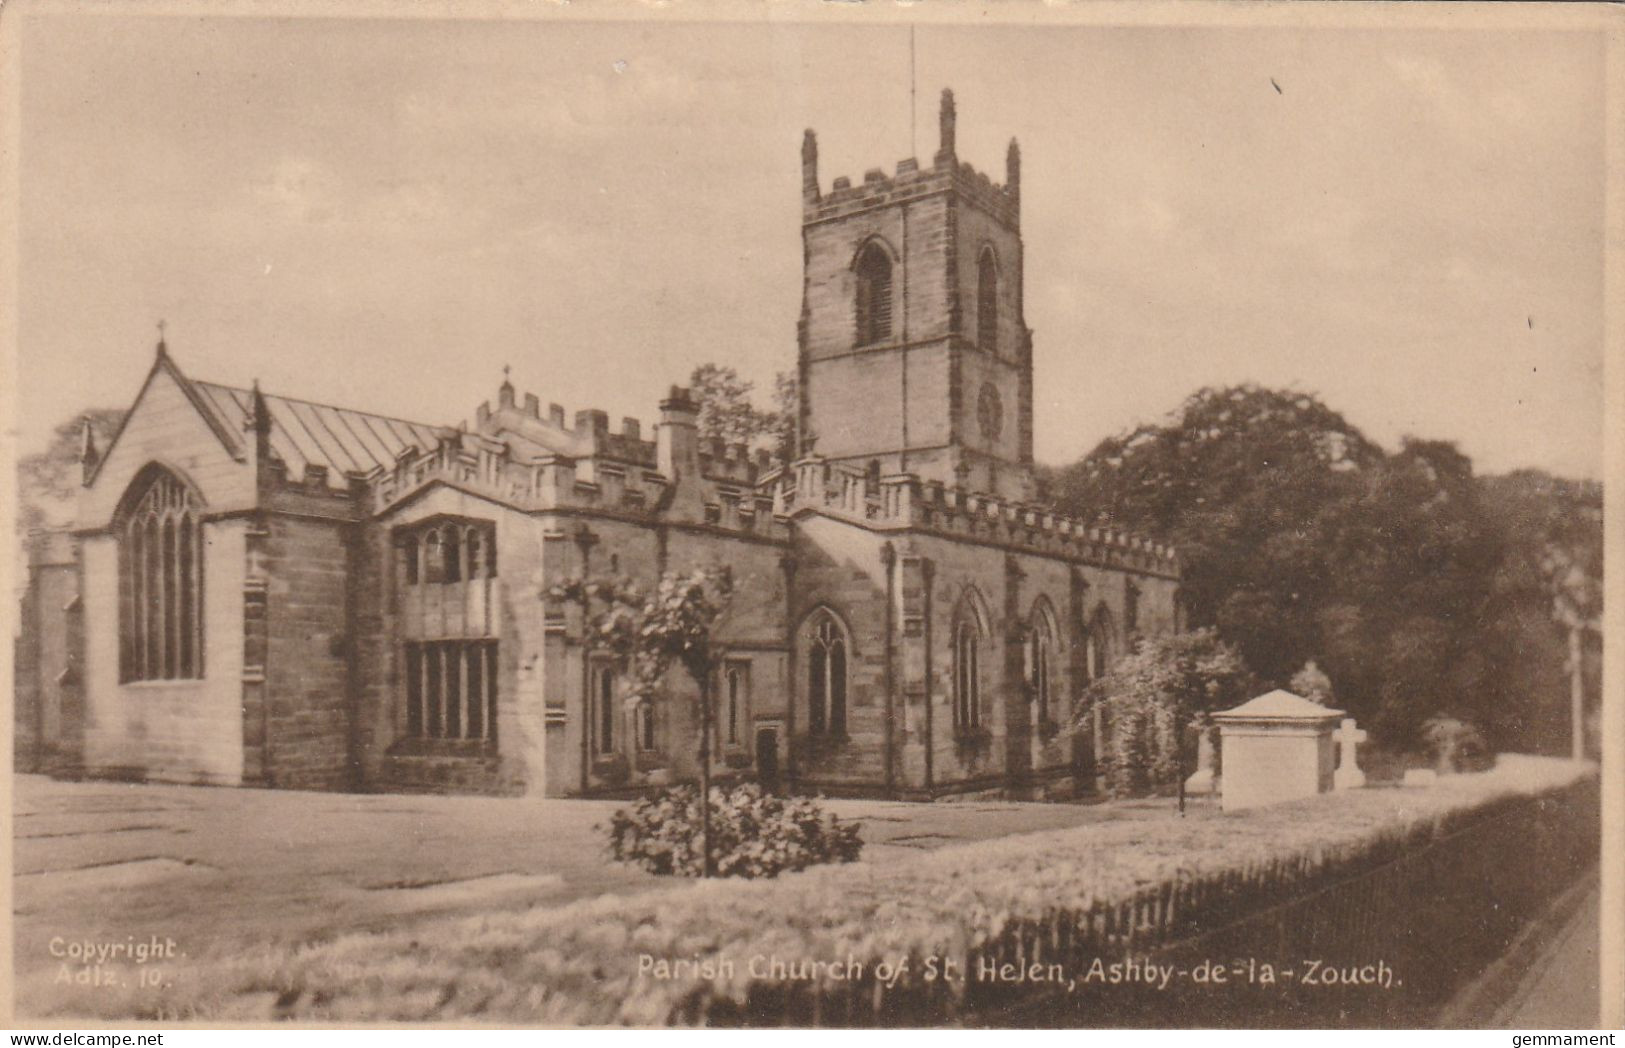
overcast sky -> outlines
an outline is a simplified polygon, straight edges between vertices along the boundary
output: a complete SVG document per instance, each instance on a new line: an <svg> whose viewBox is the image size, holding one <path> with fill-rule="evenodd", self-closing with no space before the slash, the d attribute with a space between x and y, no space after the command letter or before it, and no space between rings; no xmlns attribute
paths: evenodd
<svg viewBox="0 0 1625 1048"><path fill-rule="evenodd" d="M457 423L495 393L504 363L540 399L652 420L662 391L703 360L735 365L766 394L775 371L793 366L801 287L799 143L804 126L818 130L823 184L910 156L909 46L903 27L28 17L22 35L20 418L24 451L79 408L129 403L151 361L157 319L167 319L170 349L187 374L434 422ZM1105 436L1167 412L1201 384L1253 381L1314 391L1386 447L1407 433L1457 441L1484 473L1528 466L1599 478L1603 419L1603 50L1596 34L1552 32L936 27L918 30L917 156L925 163L936 149L936 94L951 85L958 96L960 157L1001 179L1007 139L1022 141L1027 320L1035 331L1038 458L1070 462Z"/></svg>

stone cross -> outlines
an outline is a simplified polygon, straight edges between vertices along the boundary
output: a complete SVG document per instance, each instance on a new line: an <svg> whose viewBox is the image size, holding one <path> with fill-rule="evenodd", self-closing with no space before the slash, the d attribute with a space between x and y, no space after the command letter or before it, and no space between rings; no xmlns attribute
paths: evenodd
<svg viewBox="0 0 1625 1048"><path fill-rule="evenodd" d="M1203 729L1198 733L1198 746L1197 767L1195 771L1186 781L1185 786L1187 794L1197 796L1209 795L1214 792L1215 780L1214 768L1215 760L1214 748L1209 730Z"/></svg>
<svg viewBox="0 0 1625 1048"><path fill-rule="evenodd" d="M1356 758L1356 748L1358 744L1365 741L1368 735L1366 731L1357 728L1355 718L1343 718L1341 725L1333 734L1333 738L1340 745L1340 763L1334 774L1334 785L1337 790L1363 787L1366 783L1365 773L1359 768Z"/></svg>

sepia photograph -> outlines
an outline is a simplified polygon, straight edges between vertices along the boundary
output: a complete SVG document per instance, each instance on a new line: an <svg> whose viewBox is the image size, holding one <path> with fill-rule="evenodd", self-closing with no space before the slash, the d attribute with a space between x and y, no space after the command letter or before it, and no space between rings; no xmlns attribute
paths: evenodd
<svg viewBox="0 0 1625 1048"><path fill-rule="evenodd" d="M1618 325L1620 24L1590 5L926 6L517 6L83 4L40 0L0 11L11 274L4 302L7 495L9 1022L19 1028L229 1026L1583 1030L1620 1024L1618 870L1618 674L1605 671L1604 485L1618 418Z"/></svg>

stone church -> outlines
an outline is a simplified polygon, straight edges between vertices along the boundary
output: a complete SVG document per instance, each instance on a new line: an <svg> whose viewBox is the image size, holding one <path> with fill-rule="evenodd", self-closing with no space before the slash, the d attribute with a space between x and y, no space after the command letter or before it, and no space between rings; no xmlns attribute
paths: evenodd
<svg viewBox="0 0 1625 1048"><path fill-rule="evenodd" d="M713 688L718 772L794 791L915 798L971 793L1042 798L1092 790L1103 724L1072 721L1082 689L1141 633L1179 629L1177 557L1168 547L1059 516L1034 502L1032 333L1024 319L1020 152L1011 141L1002 185L958 158L953 94L943 92L937 154L823 187L813 132L802 143L803 298L798 327L799 449L788 466L698 436L698 405L674 386L652 426L544 403L507 382L460 427L411 421L193 378L163 343L118 433L102 448L86 435L77 527L39 542L24 608L16 707L18 770L143 780L327 790L435 790L580 796L621 794L697 776L698 733L690 682L677 671L662 701L629 703L614 663L583 641L584 608L547 595L566 579L616 575L650 584L664 572L725 563L737 583L722 635L727 654Z"/></svg>

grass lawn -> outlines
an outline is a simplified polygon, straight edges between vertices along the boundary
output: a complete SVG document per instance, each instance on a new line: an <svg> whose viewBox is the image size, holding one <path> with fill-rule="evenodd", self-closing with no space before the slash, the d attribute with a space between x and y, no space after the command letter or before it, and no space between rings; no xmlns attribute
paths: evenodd
<svg viewBox="0 0 1625 1048"><path fill-rule="evenodd" d="M196 973L253 950L286 950L356 932L399 929L428 918L555 907L603 894L632 895L674 883L607 860L598 826L621 802L468 797L327 794L96 782L69 783L18 775L14 800L14 941L18 1015L129 1015L145 994L136 965L116 961L99 974L117 980L111 988L59 981L64 977L97 978L90 966L57 956L69 943L123 943L173 939L181 956L152 964L180 995ZM931 804L843 800L827 803L842 818L862 821L866 860L882 861L958 843L1125 819L1155 822L1176 818L1168 800L1081 805L978 802ZM1216 812L1197 804L1191 817L1212 818Z"/></svg>

